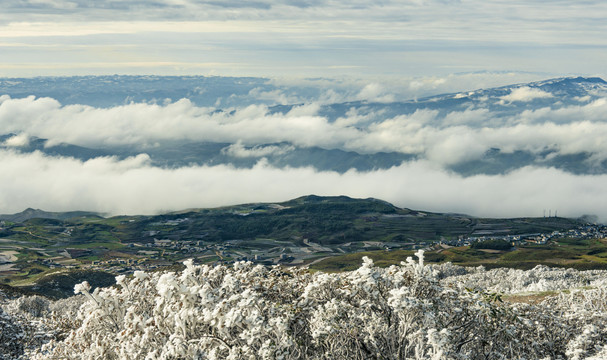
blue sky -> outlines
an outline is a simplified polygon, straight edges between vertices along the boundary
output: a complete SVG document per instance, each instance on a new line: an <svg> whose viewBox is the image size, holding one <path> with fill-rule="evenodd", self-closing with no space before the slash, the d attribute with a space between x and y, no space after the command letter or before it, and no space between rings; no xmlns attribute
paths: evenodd
<svg viewBox="0 0 607 360"><path fill-rule="evenodd" d="M442 76L449 74L480 71L495 72L511 71L555 75L604 75L607 59L607 3L603 1L571 1L396 0L370 1L347 0L238 0L216 1L194 0L97 0L5 0L0 3L0 76L80 75L87 74L171 74L282 76L376 76L395 77Z"/></svg>

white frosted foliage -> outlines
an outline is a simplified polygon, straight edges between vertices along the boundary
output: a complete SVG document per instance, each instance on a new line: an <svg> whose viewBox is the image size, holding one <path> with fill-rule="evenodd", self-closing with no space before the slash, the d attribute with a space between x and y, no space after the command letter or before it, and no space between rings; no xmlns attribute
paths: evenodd
<svg viewBox="0 0 607 360"><path fill-rule="evenodd" d="M507 270L464 269L452 265L428 266L423 263L423 251L396 266L377 268L370 258L364 257L360 269L339 274L313 273L304 268L265 267L247 262L237 262L230 266L195 265L192 261L186 261L182 272L137 272L131 277L117 276L117 286L93 291L85 282L74 289L87 299L72 317L71 328L64 327L44 345L23 350L30 359L68 358L73 359L414 359L598 359L607 353L607 288L600 279L604 272L580 272L539 267L529 271ZM574 291L556 292L537 305L504 302L498 290L510 291L553 288L568 285ZM47 326L58 323L47 319Z"/></svg>

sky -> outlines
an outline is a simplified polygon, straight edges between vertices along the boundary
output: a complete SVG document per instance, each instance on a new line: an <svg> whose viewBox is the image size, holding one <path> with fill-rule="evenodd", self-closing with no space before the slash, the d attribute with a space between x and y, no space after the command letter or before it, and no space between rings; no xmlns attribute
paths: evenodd
<svg viewBox="0 0 607 360"><path fill-rule="evenodd" d="M511 71L565 75L604 75L607 61L607 3L599 0L570 1L554 0L378 0L226 0L216 1L194 0L5 0L0 3L0 76L11 77L20 76L113 74L280 76L303 77L324 76L405 77L442 76L455 73L484 71L493 72Z"/></svg>
<svg viewBox="0 0 607 360"><path fill-rule="evenodd" d="M0 77L23 77L126 74L233 76L265 76L283 90L268 93L256 88L247 94L278 104L299 104L302 99L288 95L288 87L308 82L322 89L321 94L286 114L272 115L264 104L235 107L228 117L181 99L172 99L165 104L133 103L108 108L62 104L54 98L14 98L0 93L0 123L4 133L15 133L0 148L0 213L13 213L31 206L51 211L90 210L113 214L147 214L186 208L219 206L256 201L282 201L308 194L381 198L403 207L486 216L540 216L544 209L557 209L564 217L593 213L607 221L605 174L574 174L548 167L526 166L504 174L460 176L447 168L458 161L478 158L489 149L540 151L548 147L561 154L590 153L597 162L607 159L606 98L579 99L579 104L550 106L517 113L498 125L489 106L455 110L444 116L428 110L367 123L364 116L353 112L333 124L318 114L319 106L332 102L362 100L385 102L413 99L435 93L470 90L563 76L607 76L607 2L596 0L567 1L561 0L364 0L148 0L3 0L0 4ZM105 156L87 161L18 151L33 135L49 139L49 145L65 142L88 147L137 144L151 146L157 141L224 141L232 144L225 151L236 156L260 156L259 162L251 169L239 169L228 164L163 168L152 165L146 152L125 160ZM423 153L420 159L377 171L340 173L310 168L275 168L263 160L264 153L287 152L295 145L371 153L386 151ZM522 86L499 99L503 104L523 103L536 99L558 99L551 94Z"/></svg>

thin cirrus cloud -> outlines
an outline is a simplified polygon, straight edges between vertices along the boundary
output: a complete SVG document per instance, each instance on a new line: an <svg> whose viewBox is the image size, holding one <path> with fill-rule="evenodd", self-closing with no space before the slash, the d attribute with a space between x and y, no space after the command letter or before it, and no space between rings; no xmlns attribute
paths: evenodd
<svg viewBox="0 0 607 360"><path fill-rule="evenodd" d="M17 75L108 73L204 74L238 75L274 75L307 76L345 74L362 76L391 75L443 75L455 72L485 70L495 71L512 70L513 63L519 71L542 71L558 74L603 74L604 70L607 24L603 21L607 13L607 4L598 0L574 4L558 1L389 1L243 1L203 1L185 0L127 1L9 0L0 3L0 45L3 55L0 74Z"/></svg>

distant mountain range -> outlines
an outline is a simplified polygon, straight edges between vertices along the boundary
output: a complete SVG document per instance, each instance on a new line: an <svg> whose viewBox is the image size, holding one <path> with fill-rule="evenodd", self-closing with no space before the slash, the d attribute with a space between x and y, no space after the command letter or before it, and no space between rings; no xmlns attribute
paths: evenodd
<svg viewBox="0 0 607 360"><path fill-rule="evenodd" d="M238 99L246 95L253 89L269 90L274 88L267 84L268 79L243 77L234 78L230 77L178 76L123 76L115 75L111 76L42 77L28 78L8 78L0 79L0 94L7 94L17 98L30 96L54 98L65 105L78 104L84 104L97 107L109 107L123 105L132 102L154 102L163 103L167 99L178 100L182 98L187 98L200 106L214 106L218 98L225 98L223 105L232 107L236 103L224 102L229 101L230 97Z"/></svg>
<svg viewBox="0 0 607 360"><path fill-rule="evenodd" d="M60 241L69 241L70 245L111 241L119 241L123 243L153 243L158 239L218 242L234 240L274 239L280 241L294 241L306 238L324 245L348 242L381 241L413 242L422 241L437 241L444 237L451 238L481 234L521 234L545 232L575 228L583 220L551 217L535 218L497 219L481 218L461 214L428 212L397 207L385 201L373 198L359 199L342 196L324 196L308 195L280 203L252 203L216 208L194 209L149 216L120 216L105 218L95 213L79 211L61 213L30 209L14 215L1 215L0 219L18 224L7 226L7 236L23 233L34 234L41 231L38 237ZM62 227L73 227L69 232L56 230ZM22 231L20 223L30 230Z"/></svg>
<svg viewBox="0 0 607 360"><path fill-rule="evenodd" d="M0 78L0 94L6 94L16 98L31 96L53 98L65 105L82 104L98 107L111 107L123 105L133 102L152 102L161 104L168 100L174 101L185 98L200 106L223 108L263 103L272 106L274 111L283 112L298 104L276 105L276 100L268 96L259 96L259 93L286 90L300 98L313 98L322 93L322 89L309 85L296 85L287 87L274 84L270 79L251 77L161 76L134 76L112 75L108 76L41 77L29 78ZM496 98L508 95L512 89L527 87L548 92L560 100L572 103L575 97L583 97L598 91L607 91L607 82L598 77L567 77L522 84L517 84L488 89L479 89L465 92L436 95L406 101L378 102L362 100L327 105L323 111L331 118L335 118L352 107L366 105L374 108L391 109L397 114L408 113L421 108L446 109L481 100L485 97ZM539 103L550 104L555 101L545 100L514 104L518 107L536 107Z"/></svg>
<svg viewBox="0 0 607 360"><path fill-rule="evenodd" d="M572 104L579 105L582 97L589 96L588 101L598 98L607 94L607 82L600 78L591 78L577 77L575 78L561 78L522 84L518 84L488 89L481 89L463 92L438 95L405 101L389 102L377 102L359 101L328 105L321 110L321 114L333 119L345 116L346 112L353 108L362 109L364 114L376 113L385 118L409 114L422 109L439 111L442 115L455 110L472 109L482 107L494 112L499 118L525 111L555 105L559 107ZM516 97L508 98L516 89L528 89L540 91L526 98L520 97L517 101ZM550 96L536 96L543 93L552 95ZM281 106L282 111L286 110Z"/></svg>
<svg viewBox="0 0 607 360"><path fill-rule="evenodd" d="M0 220L14 222L19 223L24 222L28 220L38 218L45 219L62 220L66 220L74 218L78 218L94 216L99 216L99 214L93 212L81 211L57 212L49 212L38 209L29 208L19 213L13 214L8 214L0 215Z"/></svg>

